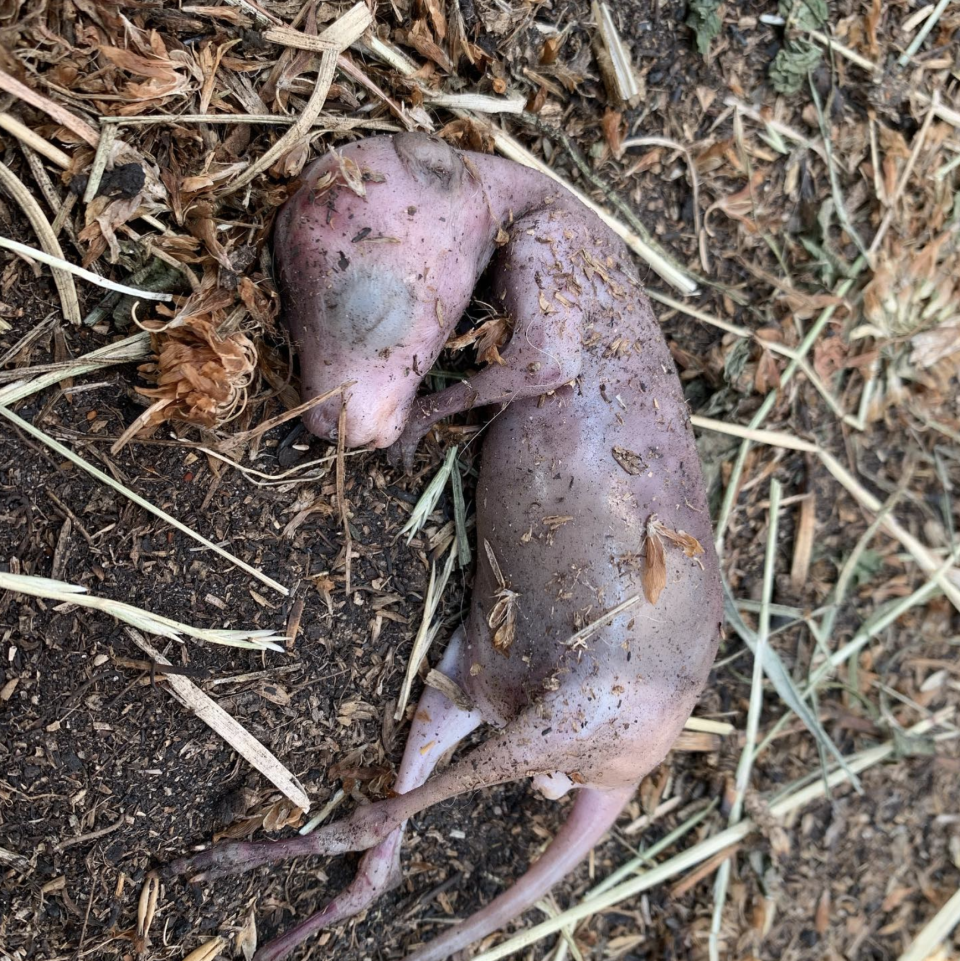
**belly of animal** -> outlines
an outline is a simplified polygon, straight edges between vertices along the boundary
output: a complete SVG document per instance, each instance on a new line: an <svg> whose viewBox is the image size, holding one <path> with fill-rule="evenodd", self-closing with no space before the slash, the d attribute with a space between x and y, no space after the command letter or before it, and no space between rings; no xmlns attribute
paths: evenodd
<svg viewBox="0 0 960 961"><path fill-rule="evenodd" d="M538 173L487 155L463 154L419 134L363 140L341 152L367 179L362 192L337 177L338 164L327 157L313 166L279 218L275 248L289 323L300 348L305 395L315 396L350 380L356 385L344 395L347 445L390 446L408 461L424 433L444 417L475 406L500 405L486 435L476 496L477 566L469 617L451 639L438 669L461 691L454 700L428 686L414 713L393 796L304 837L281 841L217 845L170 868L208 878L292 857L366 850L353 884L312 917L258 951L257 961L277 961L312 934L357 913L400 879L400 844L407 819L441 799L529 776L551 798L576 793L569 817L548 848L519 881L469 918L411 954L418 961L440 961L517 917L577 865L610 827L645 775L662 761L692 710L707 679L718 642L722 595L701 472L680 383L655 318L621 243L593 214ZM477 280L492 260L492 289L514 329L501 358L464 382L419 399L417 389L469 301ZM431 777L438 759L484 722L496 729L477 748ZM307 425L328 438L340 420L340 400L319 405ZM377 276L393 306L357 313L357 304L375 304Z"/></svg>

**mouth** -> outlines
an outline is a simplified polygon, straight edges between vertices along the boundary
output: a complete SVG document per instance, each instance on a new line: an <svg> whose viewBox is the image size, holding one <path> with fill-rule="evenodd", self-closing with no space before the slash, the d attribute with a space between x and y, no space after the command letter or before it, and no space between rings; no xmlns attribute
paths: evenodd
<svg viewBox="0 0 960 961"><path fill-rule="evenodd" d="M378 449L389 447L401 436L406 422L409 404L395 402L392 397L380 397L376 408L364 408L349 394L346 399L345 431L344 446L351 449L363 447ZM342 406L340 396L335 396L314 406L303 415L303 422L308 431L319 438L334 442L338 440Z"/></svg>

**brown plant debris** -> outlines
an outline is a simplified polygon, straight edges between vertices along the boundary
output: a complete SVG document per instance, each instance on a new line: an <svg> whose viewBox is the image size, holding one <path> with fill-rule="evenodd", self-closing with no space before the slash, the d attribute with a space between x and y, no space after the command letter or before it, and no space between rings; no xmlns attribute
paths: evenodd
<svg viewBox="0 0 960 961"><path fill-rule="evenodd" d="M155 333L152 338L156 360L139 367L140 372L154 379L157 387L137 387L137 392L154 401L128 428L112 447L115 454L134 436L148 432L171 419L210 428L219 427L236 415L245 404L248 388L255 374L257 362L256 347L248 336L238 331L221 338L211 321L193 317L170 325Z"/></svg>

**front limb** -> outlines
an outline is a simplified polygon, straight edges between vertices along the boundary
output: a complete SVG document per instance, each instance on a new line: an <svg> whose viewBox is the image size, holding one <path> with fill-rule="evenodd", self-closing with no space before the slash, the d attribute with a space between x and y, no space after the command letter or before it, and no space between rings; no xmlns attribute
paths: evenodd
<svg viewBox="0 0 960 961"><path fill-rule="evenodd" d="M518 399L536 397L559 388L575 379L581 370L583 315L580 290L572 281L573 274L559 271L552 245L542 243L545 232L555 228L551 222L544 226L541 212L516 222L514 230L514 240L500 258L494 277L494 287L499 290L503 307L514 323L513 335L501 354L502 363L493 363L468 379L431 395L418 398L402 435L391 450L409 467L419 442L432 426L446 417L477 407L495 404L507 404Z"/></svg>

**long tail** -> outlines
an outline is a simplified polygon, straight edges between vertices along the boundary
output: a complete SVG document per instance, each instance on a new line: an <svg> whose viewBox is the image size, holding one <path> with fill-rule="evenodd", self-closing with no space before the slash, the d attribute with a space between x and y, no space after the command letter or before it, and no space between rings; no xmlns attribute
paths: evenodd
<svg viewBox="0 0 960 961"><path fill-rule="evenodd" d="M636 785L615 790L580 789L569 817L545 852L515 884L466 920L407 957L406 961L442 961L518 917L578 865L611 826L636 789Z"/></svg>

